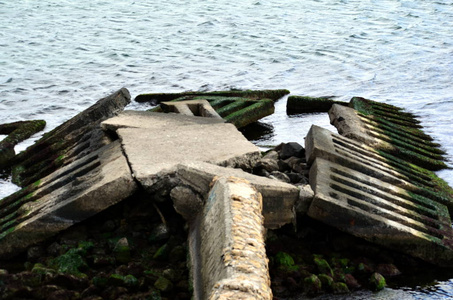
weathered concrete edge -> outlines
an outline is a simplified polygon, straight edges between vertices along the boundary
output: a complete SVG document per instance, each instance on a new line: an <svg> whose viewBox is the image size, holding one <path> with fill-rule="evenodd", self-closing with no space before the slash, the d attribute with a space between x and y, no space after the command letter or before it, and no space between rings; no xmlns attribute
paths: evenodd
<svg viewBox="0 0 453 300"><path fill-rule="evenodd" d="M210 182L217 176L233 176L247 180L263 195L263 204L264 226L270 229L276 229L286 224L294 222L295 218L295 214L294 209L295 205L299 199L300 191L296 186L267 178L254 175L246 172L240 169L228 168L217 166L209 163L199 162L180 163L176 168L176 172L179 179L185 184L190 186L202 195L208 195Z"/></svg>

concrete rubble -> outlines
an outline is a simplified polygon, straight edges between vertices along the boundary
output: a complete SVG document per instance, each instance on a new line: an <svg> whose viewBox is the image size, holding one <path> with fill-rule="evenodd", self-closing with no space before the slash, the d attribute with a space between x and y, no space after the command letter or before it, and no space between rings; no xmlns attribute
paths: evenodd
<svg viewBox="0 0 453 300"><path fill-rule="evenodd" d="M138 95L135 100L138 102L149 102L153 104L161 104L149 111L156 112L183 112L188 115L201 115L193 102L186 101L207 101L212 108L208 109L208 104L204 102L204 110L214 111L227 122L234 124L238 129L247 125L255 122L262 118L274 113L274 102L290 92L286 90L260 90L258 91L239 91L198 93L194 92L187 93L153 94L146 94ZM188 104L194 108L191 110ZM209 114L214 115L211 111Z"/></svg>
<svg viewBox="0 0 453 300"><path fill-rule="evenodd" d="M146 94L136 97L137 102L150 101L167 113L144 111L122 111L130 101L129 91L121 89L50 132L23 153L14 157L13 176L24 189L0 201L0 258L10 257L131 196L140 190L156 202L161 196L172 200L175 210L183 216L189 226L190 259L195 299L272 299L265 244L265 229L275 229L295 222L297 214L303 214L358 237L438 265L453 266L453 233L450 216L453 212L453 190L432 172L444 166L442 151L431 140L418 147L425 134L418 130L408 130L415 123L413 116L362 98L354 98L347 107L328 98L320 98L322 109L330 108L330 117L341 136L313 125L306 139L305 149L293 143L279 156L275 151L262 159L260 150L245 138L237 129L273 112L273 102L287 94L287 90L169 94ZM282 162L305 179L293 181L276 171ZM403 126L401 137L397 136L395 126ZM306 183L307 164L310 168L309 175L310 187ZM248 173L267 174L268 178ZM283 153L291 150L298 155Z"/></svg>

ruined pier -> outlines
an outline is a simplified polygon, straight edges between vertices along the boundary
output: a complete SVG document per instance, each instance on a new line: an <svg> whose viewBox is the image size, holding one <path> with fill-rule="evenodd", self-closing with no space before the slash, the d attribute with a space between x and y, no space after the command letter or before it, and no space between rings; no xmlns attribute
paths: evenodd
<svg viewBox="0 0 453 300"><path fill-rule="evenodd" d="M270 162L262 159L262 153L237 130L273 112L273 102L289 92L285 90L268 91L168 94L145 94L137 97L137 101L151 101L159 105L151 111L129 111L124 109L131 100L127 89L121 89L53 130L11 161L13 180L24 188L0 201L0 258L5 259L16 255L140 192L153 201L171 199L173 207L187 222L193 295L195 299L272 299L268 262L265 248L266 230L296 223L297 214L302 214L363 239L437 265L453 267L453 232L451 225L453 190L432 172L445 167L443 151L418 128L414 117L393 107L357 97L347 104L320 97L316 110L329 110L331 121L338 129L339 135L313 125L306 138L304 158L291 160L296 164L303 160L307 167L309 183L291 184L288 179L252 174L254 169Z"/></svg>

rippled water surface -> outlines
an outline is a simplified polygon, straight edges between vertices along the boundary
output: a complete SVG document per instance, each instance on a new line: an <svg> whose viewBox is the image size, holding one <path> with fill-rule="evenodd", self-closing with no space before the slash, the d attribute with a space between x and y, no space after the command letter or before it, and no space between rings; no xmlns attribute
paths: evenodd
<svg viewBox="0 0 453 300"><path fill-rule="evenodd" d="M419 116L427 132L435 137L447 152L451 163L453 156L452 114L453 110L453 1L449 0L305 0L269 1L263 0L227 1L221 0L191 1L169 0L165 1L33 0L0 0L0 123L31 119L46 119L48 131L91 105L100 98L122 87L128 88L133 96L147 92L177 92L190 90L257 89L287 88L295 95L327 96L333 95L346 102L353 96L360 96L403 107ZM286 117L283 98L278 104L277 114L263 120L273 127L266 143L274 144L284 141L302 141L306 127L314 121L329 126L323 115ZM440 299L446 295L442 292L431 291L426 294L411 293L409 297ZM0 198L16 189L4 179L0 184ZM453 171L447 170L438 174L453 185ZM452 284L440 283L447 295L451 293ZM132 103L130 109L145 109L147 105ZM387 292L386 300L394 297Z"/></svg>

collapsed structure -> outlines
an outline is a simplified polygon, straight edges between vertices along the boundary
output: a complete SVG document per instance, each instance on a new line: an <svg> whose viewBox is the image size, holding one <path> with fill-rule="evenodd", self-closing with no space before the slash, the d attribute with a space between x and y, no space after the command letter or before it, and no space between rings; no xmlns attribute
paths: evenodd
<svg viewBox="0 0 453 300"><path fill-rule="evenodd" d="M331 121L338 129L340 136L316 126L312 127L306 138L306 160L310 168L309 181L314 194L306 193L308 186L302 187L249 173L261 158L261 151L236 130L274 112L273 102L290 92L284 90L140 95L135 99L140 102L149 101L161 105L149 112L124 111L124 107L131 101L127 89L121 89L50 132L12 161L13 180L24 188L0 201L0 258L11 257L71 226L143 190L152 198L170 196L176 211L189 223L189 243L194 295L196 299L222 299L237 298L272 299L266 254L264 249L266 228L273 229L295 221L296 206L304 206L308 216L356 236L441 266L453 266L453 250L451 221L453 190L432 172L445 167L443 153L431 139L421 131L414 117L392 106L360 98L353 98L349 105L322 98L322 109L330 108ZM291 100L300 110L307 98Z"/></svg>

